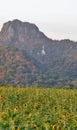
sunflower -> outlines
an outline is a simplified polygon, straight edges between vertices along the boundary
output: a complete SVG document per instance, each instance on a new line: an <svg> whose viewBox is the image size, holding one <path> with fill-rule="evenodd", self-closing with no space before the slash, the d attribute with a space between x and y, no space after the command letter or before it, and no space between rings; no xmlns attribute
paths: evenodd
<svg viewBox="0 0 77 130"><path fill-rule="evenodd" d="M58 120L58 124L62 124L62 120Z"/></svg>
<svg viewBox="0 0 77 130"><path fill-rule="evenodd" d="M0 95L0 99L4 98L2 97L4 96Z"/></svg>
<svg viewBox="0 0 77 130"><path fill-rule="evenodd" d="M28 104L26 102L24 105L23 103L23 107L28 108Z"/></svg>
<svg viewBox="0 0 77 130"><path fill-rule="evenodd" d="M17 126L13 127L16 129L14 130L19 130L21 129Z"/></svg>
<svg viewBox="0 0 77 130"><path fill-rule="evenodd" d="M53 125L52 128L53 130L57 130L57 126L55 125Z"/></svg>
<svg viewBox="0 0 77 130"><path fill-rule="evenodd" d="M34 125L33 128L35 130L37 129L37 125Z"/></svg>
<svg viewBox="0 0 77 130"><path fill-rule="evenodd" d="M14 108L14 112L17 112L18 110L18 106L17 106Z"/></svg>
<svg viewBox="0 0 77 130"><path fill-rule="evenodd" d="M30 119L32 117L32 113L31 112L28 116Z"/></svg>
<svg viewBox="0 0 77 130"><path fill-rule="evenodd" d="M21 129L17 126L15 126L11 129L14 130L19 130Z"/></svg>
<svg viewBox="0 0 77 130"><path fill-rule="evenodd" d="M17 109L18 109L18 106L14 107Z"/></svg>
<svg viewBox="0 0 77 130"><path fill-rule="evenodd" d="M5 114L5 112L2 112L0 117L3 118Z"/></svg>

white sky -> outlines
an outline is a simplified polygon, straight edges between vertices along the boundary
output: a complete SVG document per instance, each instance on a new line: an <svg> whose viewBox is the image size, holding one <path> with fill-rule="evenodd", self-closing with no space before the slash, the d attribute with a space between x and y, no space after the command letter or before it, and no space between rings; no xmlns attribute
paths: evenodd
<svg viewBox="0 0 77 130"><path fill-rule="evenodd" d="M3 23L4 23L10 20L17 19L27 22L31 22L36 24L42 32L43 32L49 37L53 39L64 39L64 38L73 40L77 41L77 0L0 0L0 28L2 27Z"/></svg>

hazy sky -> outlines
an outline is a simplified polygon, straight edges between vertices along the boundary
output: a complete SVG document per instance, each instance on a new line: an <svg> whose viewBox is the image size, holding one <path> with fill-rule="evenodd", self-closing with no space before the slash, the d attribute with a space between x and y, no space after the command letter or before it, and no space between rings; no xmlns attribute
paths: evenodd
<svg viewBox="0 0 77 130"><path fill-rule="evenodd" d="M24 21L35 23L39 28L42 31L49 37L53 39L64 39L64 38L73 40L77 41L77 0L0 0L0 28L2 27L3 23L4 23L10 20L17 19Z"/></svg>

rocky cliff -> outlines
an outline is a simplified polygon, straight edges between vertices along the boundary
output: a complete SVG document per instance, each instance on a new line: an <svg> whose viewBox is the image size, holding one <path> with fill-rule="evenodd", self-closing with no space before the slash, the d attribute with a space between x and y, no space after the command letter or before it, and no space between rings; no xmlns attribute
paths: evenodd
<svg viewBox="0 0 77 130"><path fill-rule="evenodd" d="M77 42L72 41L68 39L60 40L52 40L50 37L50 39L42 32L39 29L36 25L31 23L19 21L20 20L12 20L14 21L9 21L3 25L2 29L0 33L0 44L1 48L0 52L0 67L4 67L2 66L2 57L3 57L4 62L5 61L4 59L7 59L8 56L7 56L6 52L8 52L8 50L9 49L4 49L2 50L2 48L9 48L10 53L8 55L9 55L9 59L11 61L12 53L15 53L15 55L18 55L15 50L19 49L17 50L22 54L22 58L19 54L20 59L23 61L23 58L26 52L29 57L29 64L33 64L33 67L36 61L39 66L35 64L35 71L37 76L38 74L38 77L34 79L41 79L39 80L41 81L37 80L37 82L48 84L51 85L55 83L62 82L62 83L69 82L71 83L73 80L77 80ZM24 71L21 71L21 74L24 75L24 72L28 75L25 70L26 70L26 63L27 59L24 59L25 64L24 68ZM5 68L5 67L0 69L3 71L4 71L3 74L2 75L6 75L4 76L7 77L5 72L4 70ZM15 60L15 67L18 62L16 58ZM13 80L14 80L14 75L13 78L9 79L9 82ZM15 68L13 66L12 68L12 72L13 72ZM34 69L30 67L30 70L32 76L31 68L32 69ZM5 64L9 65L9 61ZM26 78L24 78L28 81L30 79ZM12 50L14 47L14 52L12 52ZM27 83L23 81L24 85L25 84ZM10 65L12 65L12 61L11 63L10 61ZM19 67L21 63L19 61ZM6 67L7 70L8 73L8 67ZM3 76L1 80L5 78L4 77ZM41 74L37 73L37 69L39 73ZM21 78L18 79L19 82ZM18 68L23 68L24 67L20 67ZM17 69L18 71L19 74L19 69ZM25 52L24 54L21 52ZM4 55L3 52L1 51L4 51ZM13 73L17 73L17 70L16 72ZM0 78L1 76L0 74ZM25 75L24 77L26 77ZM7 58L4 58L5 57ZM14 61L14 58L13 59ZM28 69L28 66L27 67ZM16 79L16 76L15 77ZM39 77L41 78L38 78ZM34 83L34 80L33 81Z"/></svg>

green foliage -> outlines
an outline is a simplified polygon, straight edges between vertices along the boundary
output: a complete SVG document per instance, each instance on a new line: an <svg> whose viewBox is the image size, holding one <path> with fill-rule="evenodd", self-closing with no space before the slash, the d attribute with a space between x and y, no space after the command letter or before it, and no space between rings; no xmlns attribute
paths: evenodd
<svg viewBox="0 0 77 130"><path fill-rule="evenodd" d="M21 88L21 86L19 86L15 88L10 86L11 87L4 87L6 86L0 87L0 129L3 130L43 130L76 130L77 128L77 90L56 89L46 88L37 88L37 84L35 84L35 88L30 87L25 88Z"/></svg>

